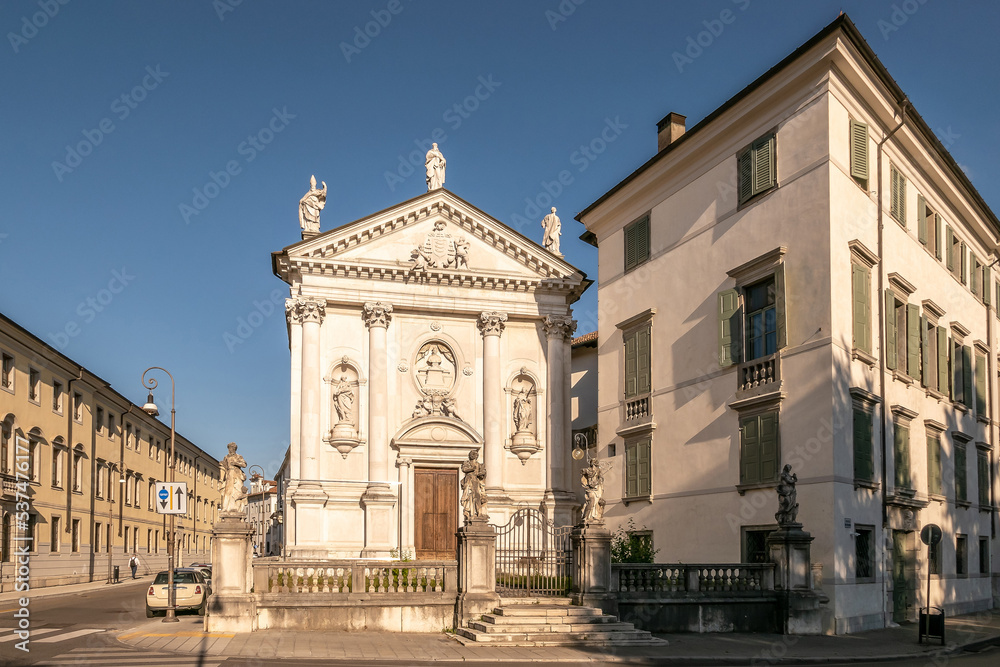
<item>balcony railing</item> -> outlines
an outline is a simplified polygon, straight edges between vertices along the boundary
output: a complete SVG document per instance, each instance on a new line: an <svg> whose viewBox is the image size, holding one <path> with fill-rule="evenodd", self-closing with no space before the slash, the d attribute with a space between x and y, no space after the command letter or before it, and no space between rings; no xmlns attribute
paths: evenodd
<svg viewBox="0 0 1000 667"><path fill-rule="evenodd" d="M755 390L768 391L777 388L780 382L780 358L778 352L764 357L761 357L739 364L738 371L738 391L747 392Z"/></svg>
<svg viewBox="0 0 1000 667"><path fill-rule="evenodd" d="M612 588L620 597L665 598L688 597L692 595L715 597L748 596L763 596L771 594L774 589L774 563L755 564L741 563L737 564L612 564Z"/></svg>
<svg viewBox="0 0 1000 667"><path fill-rule="evenodd" d="M641 396L625 400L625 421L627 422L648 417L650 413L650 396L648 394Z"/></svg>

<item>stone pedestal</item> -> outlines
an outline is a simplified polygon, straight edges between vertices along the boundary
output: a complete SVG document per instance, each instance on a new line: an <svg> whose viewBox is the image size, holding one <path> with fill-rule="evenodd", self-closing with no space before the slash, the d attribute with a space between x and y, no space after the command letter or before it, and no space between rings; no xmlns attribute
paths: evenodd
<svg viewBox="0 0 1000 667"><path fill-rule="evenodd" d="M295 540L294 544L289 545L289 557L304 559L320 559L328 557L328 551L323 542L322 526L324 517L324 508L329 497L322 489L302 486L298 486L291 495L290 501L293 509Z"/></svg>
<svg viewBox="0 0 1000 667"><path fill-rule="evenodd" d="M213 527L212 561L213 565L213 595L209 597L209 602L205 620L205 630L209 632L250 632L256 630L256 603L250 592L251 580L247 573L251 568L250 554L252 530L241 514L222 514L220 519Z"/></svg>
<svg viewBox="0 0 1000 667"><path fill-rule="evenodd" d="M396 496L389 484L370 484L361 498L361 504L364 510L365 522L365 545L361 554L361 558L382 559L391 559L391 551L394 547L393 538L396 533L395 528L396 510L395 512Z"/></svg>
<svg viewBox="0 0 1000 667"><path fill-rule="evenodd" d="M491 612L499 603L499 596L496 592L496 535L494 529L484 519L473 521L460 528L457 534L458 540L458 565L459 575L458 588L459 596L456 606L455 627L465 627L470 620L476 620L482 615Z"/></svg>
<svg viewBox="0 0 1000 667"><path fill-rule="evenodd" d="M611 591L611 533L602 522L591 522L577 525L572 531L571 536L573 555L572 599L573 604L601 608L605 613L617 615L617 599Z"/></svg>
<svg viewBox="0 0 1000 667"><path fill-rule="evenodd" d="M774 588L778 595L780 616L783 634L796 635L822 634L822 622L820 609L821 597L813 588L811 557L811 543L814 538L797 523L783 525L767 537L770 560L776 564Z"/></svg>

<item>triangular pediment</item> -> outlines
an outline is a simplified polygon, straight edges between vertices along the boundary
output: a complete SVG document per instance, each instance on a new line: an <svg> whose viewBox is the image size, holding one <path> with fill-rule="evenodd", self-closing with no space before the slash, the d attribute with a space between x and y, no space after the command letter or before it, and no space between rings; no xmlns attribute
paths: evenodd
<svg viewBox="0 0 1000 667"><path fill-rule="evenodd" d="M582 272L564 260L450 192L441 188L292 245L274 255L276 273L287 281L289 272L360 275L374 279L422 279L482 286L502 281L538 285L544 283L583 290L588 283Z"/></svg>

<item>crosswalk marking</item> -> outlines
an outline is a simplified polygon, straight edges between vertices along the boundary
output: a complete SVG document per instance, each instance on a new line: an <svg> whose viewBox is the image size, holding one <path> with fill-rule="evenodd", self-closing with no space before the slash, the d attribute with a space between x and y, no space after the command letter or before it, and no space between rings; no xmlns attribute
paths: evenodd
<svg viewBox="0 0 1000 667"><path fill-rule="evenodd" d="M0 643L17 640L22 641L18 635L12 634L18 629L12 628L5 628L0 631L4 636L0 637ZM66 629L64 628L42 628L38 629L30 629L29 639L34 641L37 636L54 632Z"/></svg>
<svg viewBox="0 0 1000 667"><path fill-rule="evenodd" d="M150 652L121 647L108 647L106 648L85 648L75 649L38 663L36 667L61 667L99 665L115 666L119 665L131 667L140 663L143 667L221 667L224 658L211 658L207 660L203 657L182 655L159 652Z"/></svg>
<svg viewBox="0 0 1000 667"><path fill-rule="evenodd" d="M54 636L50 636L39 640L36 640L40 643L53 643L71 639L77 637L98 632L103 632L103 629L95 628L90 628L86 629L83 629L68 633Z"/></svg>

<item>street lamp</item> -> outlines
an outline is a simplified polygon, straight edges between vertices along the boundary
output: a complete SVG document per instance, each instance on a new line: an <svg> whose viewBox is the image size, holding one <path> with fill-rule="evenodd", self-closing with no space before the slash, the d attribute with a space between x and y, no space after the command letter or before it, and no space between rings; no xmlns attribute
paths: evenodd
<svg viewBox="0 0 1000 667"><path fill-rule="evenodd" d="M159 370L167 374L171 382L170 450L169 457L170 482L175 483L175 384L172 376L165 368L153 366L143 372L141 381L144 388L149 390L147 401L142 410L152 417L157 417L159 412L154 400L152 391L158 386L156 379L151 377L147 382L146 374L153 370ZM176 615L176 594L174 582L175 556L175 515L170 513L169 524L168 559L168 605L163 622L178 622Z"/></svg>
<svg viewBox="0 0 1000 667"><path fill-rule="evenodd" d="M257 511L257 522L251 521L250 514L253 494L254 496L254 488L253 484L254 476L254 469L259 470L258 476L260 480L260 488L262 492L264 488L264 469L260 466L255 464L248 467L248 471L250 474L250 482L249 495L247 505L247 520L254 528L254 541L253 548L255 557L257 554L257 548L261 541L258 533L261 532L258 528L262 522L263 516L262 510ZM261 498L262 503L264 497L262 493Z"/></svg>

